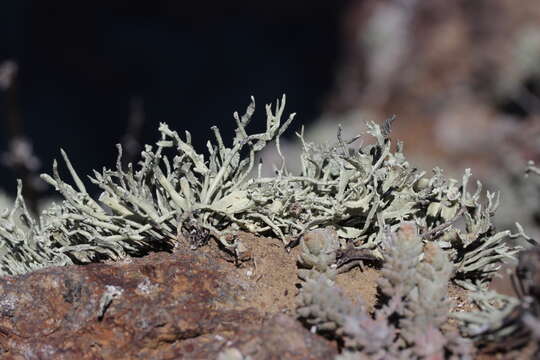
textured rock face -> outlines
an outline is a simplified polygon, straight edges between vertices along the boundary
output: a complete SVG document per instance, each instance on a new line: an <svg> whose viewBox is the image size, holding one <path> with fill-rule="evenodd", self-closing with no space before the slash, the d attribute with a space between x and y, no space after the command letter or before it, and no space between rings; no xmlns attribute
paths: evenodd
<svg viewBox="0 0 540 360"><path fill-rule="evenodd" d="M254 359L322 359L332 357L336 350L325 340L310 333L291 317L284 314L263 315L261 311L250 306L249 301L254 289L249 283L231 273L228 264L214 253L193 252L188 250L177 250L174 254L160 253L122 263L49 268L22 276L0 279L0 358L16 359L212 359L228 349Z"/></svg>

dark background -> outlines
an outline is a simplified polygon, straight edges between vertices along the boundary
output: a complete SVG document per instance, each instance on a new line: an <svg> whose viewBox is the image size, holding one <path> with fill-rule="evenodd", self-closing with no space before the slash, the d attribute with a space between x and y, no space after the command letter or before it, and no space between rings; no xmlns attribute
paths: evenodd
<svg viewBox="0 0 540 360"><path fill-rule="evenodd" d="M91 169L111 166L115 158L115 146L126 132L130 101L138 96L144 103L145 121L141 139L143 143L153 143L158 136L157 127L159 122L167 122L171 128L182 132L186 129L192 132L194 143L200 150L210 136L209 126L217 125L224 130L225 138L234 129L233 111L243 112L253 94L259 106L251 129L260 131L264 126L264 105L287 93L287 111L298 113L295 128L316 118L322 110L325 98L332 84L339 48L338 23L346 1L247 1L207 2L110 0L106 1L59 1L3 0L0 4L0 61L11 59L18 63L17 104L26 136L31 140L42 165L40 172L50 172L52 159L59 156L59 147L66 149L81 175L90 173ZM2 92L0 114L0 152L7 152L10 133L5 126L7 113L6 96ZM12 192L15 188L15 173L6 167L0 165L0 187Z"/></svg>

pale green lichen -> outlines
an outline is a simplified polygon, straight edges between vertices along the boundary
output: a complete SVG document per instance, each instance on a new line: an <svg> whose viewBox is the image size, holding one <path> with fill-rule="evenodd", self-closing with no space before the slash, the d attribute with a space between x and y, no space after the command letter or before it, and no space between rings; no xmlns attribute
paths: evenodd
<svg viewBox="0 0 540 360"><path fill-rule="evenodd" d="M503 295L493 291L483 291L479 289L470 296L479 309L477 312L452 314L462 322L461 327L463 333L477 342L480 347L485 347L492 352L497 351L522 350L525 346L529 346L529 351L534 353L536 359L540 354L540 293L538 285L540 277L540 248L534 247L519 253L519 263L513 274L514 289L519 298Z"/></svg>
<svg viewBox="0 0 540 360"><path fill-rule="evenodd" d="M45 214L37 221L31 216L25 205L22 195L22 186L19 180L16 199L12 207L8 209L4 209L0 215L0 275L7 275L20 274L35 270L43 267L65 265L72 263L71 259L61 251L57 251L58 246L44 229L52 219Z"/></svg>
<svg viewBox="0 0 540 360"><path fill-rule="evenodd" d="M92 198L65 153L61 152L75 187L62 180L55 160L52 175L43 175L44 179L55 187L65 200L43 212L38 221L25 214L26 226L14 230L13 213L7 214L0 233L4 256L0 257L0 274L19 274L44 266L91 262L143 255L153 250L171 248L182 234L191 248L201 246L212 236L228 249L235 252L240 246L234 234L239 230L276 236L290 245L307 231L333 225L343 241L350 241L358 249L370 249L373 255L381 258L381 246L385 228L395 231L402 221L414 221L419 227L423 238L436 242L445 250L456 267L455 280L484 284L500 266L503 260L512 258L517 249L506 245L505 239L511 235L508 231L497 232L489 220L498 206L498 196L488 192L486 204L482 204L480 183L474 194L468 193L469 171L465 174L461 183L444 177L440 169L435 169L432 178L411 167L403 155L401 142L394 151L389 136L390 120L382 128L370 122L367 133L375 139L375 143L357 147L351 147L359 137L343 140L340 130L336 144L314 144L305 140L302 133L298 134L303 148L301 159L302 167L299 174L289 173L279 145L280 137L293 119L294 113L282 123L285 98L277 102L274 112L267 104L266 131L249 135L246 129L256 108L253 99L243 116L233 114L238 127L229 148L217 128L212 127L216 143L207 142L208 153L206 157L196 152L191 143L191 136L187 131L184 139L163 123L159 128L161 138L154 147L147 145L138 164L122 167L120 145L116 168L94 173L90 180L102 190L98 200ZM274 142L281 160L274 177L261 177L260 164L258 174L252 177L257 155L269 142ZM16 203L17 212L24 208L24 202L19 193ZM463 230L454 224L461 221L466 224Z"/></svg>

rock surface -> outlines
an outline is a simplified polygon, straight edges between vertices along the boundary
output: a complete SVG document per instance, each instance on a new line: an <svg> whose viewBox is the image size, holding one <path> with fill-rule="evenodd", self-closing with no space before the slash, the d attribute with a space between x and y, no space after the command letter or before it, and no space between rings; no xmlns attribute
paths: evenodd
<svg viewBox="0 0 540 360"><path fill-rule="evenodd" d="M228 352L239 359L247 355L254 359L327 359L336 354L335 346L321 337L312 334L290 315L276 311L267 313L249 304L257 289L230 269L235 267L220 257L218 250L196 252L177 248L174 253L157 253L138 259L131 259L117 264L94 264L86 266L53 267L25 275L0 279L0 358L5 359L216 359L220 353Z"/></svg>

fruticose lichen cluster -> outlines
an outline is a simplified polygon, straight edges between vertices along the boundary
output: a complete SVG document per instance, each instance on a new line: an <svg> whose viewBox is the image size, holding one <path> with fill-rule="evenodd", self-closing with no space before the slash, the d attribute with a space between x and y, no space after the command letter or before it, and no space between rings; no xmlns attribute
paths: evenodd
<svg viewBox="0 0 540 360"><path fill-rule="evenodd" d="M191 144L191 136L187 131L183 138L165 124L159 126L160 138L154 146L146 145L137 164L122 165L120 145L116 168L94 172L88 179L102 191L97 199L92 197L65 153L61 153L72 180L72 185L61 178L55 160L52 175L41 176L65 198L60 204L55 204L34 218L26 208L20 184L14 205L0 215L0 275L14 275L53 265L82 264L144 255L152 251L180 246L200 247L213 237L226 249L238 255L243 247L236 235L240 231L279 237L288 248L301 243L304 249L301 261L307 268L298 273L304 281L299 314L319 329L333 331L345 338L347 352L365 351L375 357L406 351L426 358L432 353L465 354L467 348L457 335L448 336L441 328L447 317L446 287L448 280L484 294L486 285L504 261L513 259L519 248L507 244L507 239L525 235L518 223L518 234L496 230L491 220L499 204L499 194L483 191L478 181L474 193L470 188L471 171L467 170L460 181L446 178L438 167L431 176L411 166L404 156L402 142L393 147L390 135L392 118L381 126L369 122L367 132L372 143L355 145L362 136L344 140L339 129L336 143L314 144L304 139L303 130L298 135L302 146L301 171L290 173L280 147L280 137L294 119L294 113L282 122L285 103L284 96L274 107L266 105L266 131L250 135L246 129L256 108L253 98L244 115L233 113L237 128L231 145L225 141L217 127L212 128L215 141L207 141L207 155L199 154ZM373 318L360 307L355 308L334 291L332 281L336 274L336 254L345 248L360 251L384 263L381 290L391 300ZM257 154L272 142L282 162L276 166L274 177L263 177ZM302 236L312 231L328 231L329 226L335 230L330 242L310 243ZM415 236L396 235L405 224L415 230ZM400 335L396 335L396 325L387 319L402 316Z"/></svg>

